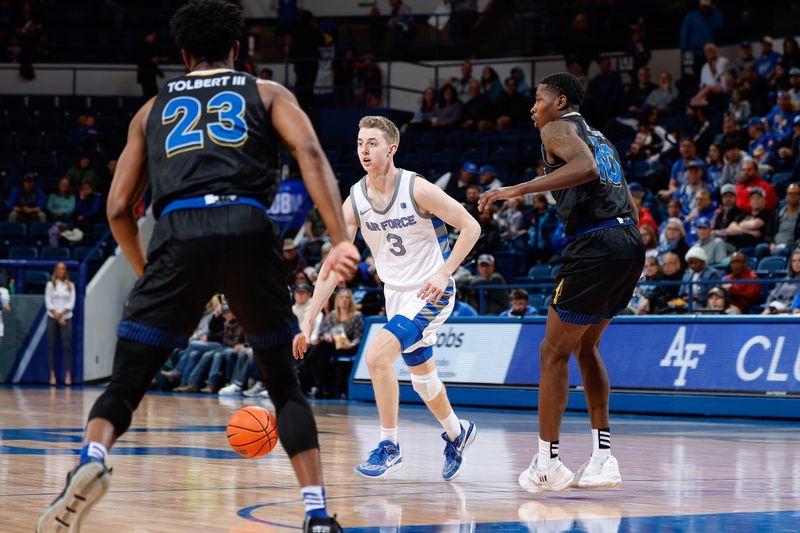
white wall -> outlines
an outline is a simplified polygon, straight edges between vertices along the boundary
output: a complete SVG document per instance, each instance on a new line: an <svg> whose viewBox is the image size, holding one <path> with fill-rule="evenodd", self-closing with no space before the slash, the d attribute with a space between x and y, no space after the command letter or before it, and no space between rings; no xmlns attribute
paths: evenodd
<svg viewBox="0 0 800 533"><path fill-rule="evenodd" d="M90 381L108 378L111 374L117 337L117 328L127 297L135 282L135 276L130 264L118 247L115 255L107 260L90 282L86 291L84 321L84 381ZM139 221L140 232L146 247L149 242L154 224L154 218L151 213Z"/></svg>

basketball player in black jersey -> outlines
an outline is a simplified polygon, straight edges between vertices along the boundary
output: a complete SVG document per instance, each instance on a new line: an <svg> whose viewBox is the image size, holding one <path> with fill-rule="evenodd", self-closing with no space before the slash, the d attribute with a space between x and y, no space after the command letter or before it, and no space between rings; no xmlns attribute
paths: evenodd
<svg viewBox="0 0 800 533"><path fill-rule="evenodd" d="M479 208L485 210L495 201L552 190L567 235L574 238L562 253L563 265L557 278L552 304L548 312L545 337L540 346L541 376L539 390L539 449L530 466L519 477L520 486L532 492L564 490L571 485L582 488L616 487L622 482L617 461L611 454L608 405L610 391L608 377L597 347L602 334L614 315L627 306L643 267L645 250L637 229L638 213L623 175L619 157L614 147L600 132L590 127L577 110L583 98L582 85L576 77L565 72L545 77L538 86L532 113L535 125L540 129L546 175L525 183L488 191L480 197ZM568 363L571 352L575 354L581 371L593 434L593 452L591 458L574 474L557 458L561 419L568 400Z"/></svg>
<svg viewBox="0 0 800 533"><path fill-rule="evenodd" d="M334 245L323 275L348 280L357 268L358 252L346 237L339 192L331 169L307 116L284 87L231 70L239 49L238 39L243 23L240 7L226 0L192 0L179 9L171 21L171 29L189 73L167 83L131 120L127 144L120 156L106 208L114 235L139 278L131 293L119 329L111 382L90 411L79 465L69 473L65 489L40 517L37 533L77 532L86 513L109 489L110 471L103 462L108 449L125 433L148 385L174 348L184 346L211 294L223 292L254 350L276 411L279 437L293 465L306 506L305 531L328 533L342 529L326 511L317 432L312 412L299 387L291 354L291 342L296 329L276 230L266 212L278 185L273 171L279 139L283 141L299 162L305 183L324 220ZM143 248L132 209L149 183L156 222L147 256Z"/></svg>

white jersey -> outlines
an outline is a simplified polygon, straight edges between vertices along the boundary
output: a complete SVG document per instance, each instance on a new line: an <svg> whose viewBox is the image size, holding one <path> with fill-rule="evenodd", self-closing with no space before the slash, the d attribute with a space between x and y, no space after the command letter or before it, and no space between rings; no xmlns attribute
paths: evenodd
<svg viewBox="0 0 800 533"><path fill-rule="evenodd" d="M419 289L429 277L439 270L450 253L446 227L443 221L432 215L421 213L413 197L413 190L416 173L398 168L394 194L386 210L377 211L367 196L366 176L352 186L350 196L356 221L375 261L377 273L387 288L395 290Z"/></svg>

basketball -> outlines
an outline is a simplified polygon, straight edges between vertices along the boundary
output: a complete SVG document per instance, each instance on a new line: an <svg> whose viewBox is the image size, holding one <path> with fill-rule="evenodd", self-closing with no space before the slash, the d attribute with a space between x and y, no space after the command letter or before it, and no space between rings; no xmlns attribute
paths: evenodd
<svg viewBox="0 0 800 533"><path fill-rule="evenodd" d="M273 414L262 407L254 406L247 406L233 413L228 422L227 429L227 438L231 447L242 456L248 458L257 458L265 455L272 451L278 441L277 423Z"/></svg>

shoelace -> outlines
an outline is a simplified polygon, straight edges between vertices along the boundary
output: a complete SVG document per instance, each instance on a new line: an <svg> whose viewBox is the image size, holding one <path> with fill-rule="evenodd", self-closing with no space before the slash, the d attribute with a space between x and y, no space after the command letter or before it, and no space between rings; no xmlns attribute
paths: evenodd
<svg viewBox="0 0 800 533"><path fill-rule="evenodd" d="M369 456L368 463L375 465L383 463L385 458L389 455L389 451L386 446L382 446L371 451Z"/></svg>
<svg viewBox="0 0 800 533"><path fill-rule="evenodd" d="M459 452L455 443L448 440L450 439L446 439L446 445L444 450L444 454L446 458L451 459L457 457Z"/></svg>

